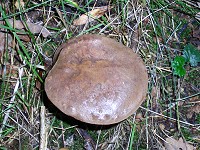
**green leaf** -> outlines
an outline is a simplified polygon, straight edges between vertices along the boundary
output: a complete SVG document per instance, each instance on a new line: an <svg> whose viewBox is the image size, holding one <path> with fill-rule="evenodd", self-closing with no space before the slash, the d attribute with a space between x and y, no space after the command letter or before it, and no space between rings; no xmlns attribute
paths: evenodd
<svg viewBox="0 0 200 150"><path fill-rule="evenodd" d="M176 56L172 62L172 66L174 74L179 76L182 77L186 74L186 71L184 67L186 61L184 57L182 56Z"/></svg>
<svg viewBox="0 0 200 150"><path fill-rule="evenodd" d="M191 44L187 44L184 48L183 57L187 60L185 61L190 62L191 66L197 66L200 61L200 52L199 51L195 46Z"/></svg>

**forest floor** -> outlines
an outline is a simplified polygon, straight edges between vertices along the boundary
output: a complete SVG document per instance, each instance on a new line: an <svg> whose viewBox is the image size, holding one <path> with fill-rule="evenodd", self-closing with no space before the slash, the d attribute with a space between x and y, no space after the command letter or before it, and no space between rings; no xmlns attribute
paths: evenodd
<svg viewBox="0 0 200 150"><path fill-rule="evenodd" d="M0 150L33 150L37 149L44 150L56 150L62 148L66 150L96 149L101 150L142 150L148 149L175 150L180 149L185 150L200 149L200 74L199 70L200 54L200 2L189 0L116 0L112 1L104 0L80 0L82 1L62 0L57 1L49 0L4 0L0 2L0 72ZM69 39L75 37L89 33L102 35L112 38L130 48L142 58L146 66L149 78L147 95L145 100L138 110L131 116L125 120L117 124L110 126L95 126L85 125L88 134L95 143L94 147L86 147L87 142L84 136L82 136L77 128L80 124L73 121L64 115L59 115L60 112L49 105L49 99L45 96L44 85L44 81L47 74L47 69L52 60L53 54L60 45ZM45 139L41 138L42 134Z"/></svg>

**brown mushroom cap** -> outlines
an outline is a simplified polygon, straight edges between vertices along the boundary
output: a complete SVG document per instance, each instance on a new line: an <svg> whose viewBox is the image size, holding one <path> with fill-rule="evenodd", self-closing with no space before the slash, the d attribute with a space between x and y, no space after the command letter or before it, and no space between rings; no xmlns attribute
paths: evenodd
<svg viewBox="0 0 200 150"><path fill-rule="evenodd" d="M112 39L98 35L85 35L68 40L68 42L64 44L59 48L61 51L55 64L49 73L45 81L45 90L50 101L64 113L76 119L87 123L103 125L112 124L122 121L134 113L142 103L145 98L147 90L148 80L147 72L144 64L141 58L129 48Z"/></svg>

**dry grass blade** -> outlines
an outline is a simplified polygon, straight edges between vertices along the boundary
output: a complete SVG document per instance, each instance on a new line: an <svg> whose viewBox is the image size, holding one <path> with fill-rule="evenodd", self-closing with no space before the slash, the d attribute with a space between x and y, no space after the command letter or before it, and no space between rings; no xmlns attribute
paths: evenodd
<svg viewBox="0 0 200 150"><path fill-rule="evenodd" d="M19 78L21 78L23 72L23 68L19 68L18 71L19 76L17 82L16 81L15 87L13 92L12 97L10 100L8 105L7 108L9 108L6 112L5 110L5 115L3 120L2 125L0 129L0 138L2 133L2 132L4 128L7 123L11 110L12 106L14 103L16 94L18 90L20 82L20 79Z"/></svg>

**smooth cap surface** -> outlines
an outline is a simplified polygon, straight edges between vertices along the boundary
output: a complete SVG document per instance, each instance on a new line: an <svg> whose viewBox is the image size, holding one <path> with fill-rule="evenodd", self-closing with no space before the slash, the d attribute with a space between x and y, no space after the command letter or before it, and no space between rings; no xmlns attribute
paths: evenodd
<svg viewBox="0 0 200 150"><path fill-rule="evenodd" d="M50 71L45 81L45 90L50 101L64 113L69 116L81 121L92 124L107 125L117 123L125 119L134 113L142 103L145 98L147 90L148 80L147 72L144 64L141 58L129 48L114 40L100 35L83 35L69 40L59 48L60 54L59 52L53 57L57 60L53 67Z"/></svg>

